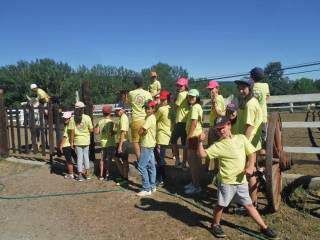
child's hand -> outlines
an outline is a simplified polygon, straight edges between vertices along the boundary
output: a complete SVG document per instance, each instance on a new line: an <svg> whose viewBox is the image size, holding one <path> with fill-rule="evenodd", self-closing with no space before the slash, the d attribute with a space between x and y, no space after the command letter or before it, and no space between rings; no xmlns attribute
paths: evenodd
<svg viewBox="0 0 320 240"><path fill-rule="evenodd" d="M205 139L205 135L203 131L198 137L200 142L203 142Z"/></svg>
<svg viewBox="0 0 320 240"><path fill-rule="evenodd" d="M247 167L244 171L246 175L250 177L251 176L252 176L255 170L255 167L254 167L248 166L250 167Z"/></svg>

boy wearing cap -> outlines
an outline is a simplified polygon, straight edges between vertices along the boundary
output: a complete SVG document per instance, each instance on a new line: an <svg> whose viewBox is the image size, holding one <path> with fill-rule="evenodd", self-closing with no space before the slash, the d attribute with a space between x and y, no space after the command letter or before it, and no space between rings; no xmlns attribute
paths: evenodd
<svg viewBox="0 0 320 240"><path fill-rule="evenodd" d="M159 80L156 78L158 77L156 72L155 71L151 71L150 75L152 83L151 81L151 84L149 86L149 91L154 99L154 101L157 96L159 97L159 96L161 89L161 84Z"/></svg>
<svg viewBox="0 0 320 240"><path fill-rule="evenodd" d="M155 114L157 122L157 130L156 135L157 147L155 152L157 163L157 184L160 185L164 183L165 179L165 167L166 163L165 160L165 156L166 146L168 146L170 142L171 133L172 127L172 123L171 108L169 104L170 100L171 93L165 89L160 92L160 106Z"/></svg>
<svg viewBox="0 0 320 240"><path fill-rule="evenodd" d="M236 102L235 101L231 101L226 107L226 115L229 119L231 123L231 133L233 134L237 134L238 129L237 124L237 116L238 106Z"/></svg>
<svg viewBox="0 0 320 240"><path fill-rule="evenodd" d="M73 167L74 169L73 160L71 159L76 159L76 156L74 151L71 147L70 138L71 132L69 128L69 123L72 116L72 112L66 111L68 112L64 112L62 117L64 121L64 128L63 137L60 144L60 152L62 152L66 159L67 173L64 178L67 179L74 179L74 178Z"/></svg>
<svg viewBox="0 0 320 240"><path fill-rule="evenodd" d="M188 93L188 102L191 108L187 116L186 128L187 136L187 160L190 167L191 172L192 182L185 186L185 194L196 194L201 192L200 182L201 160L197 154L198 144L198 135L202 133L203 112L202 108L200 104L200 100L199 91L196 89L191 89Z"/></svg>
<svg viewBox="0 0 320 240"><path fill-rule="evenodd" d="M127 139L129 127L129 122L128 118L126 114L125 107L120 101L119 103L115 104L114 108L116 116L120 117L119 118L116 129L117 129L115 138L116 144L116 164L119 172L122 178L122 179L116 183L119 185L127 185L128 183L128 173L129 169L128 156L128 143Z"/></svg>
<svg viewBox="0 0 320 240"><path fill-rule="evenodd" d="M142 190L136 195L142 197L150 195L156 191L155 181L156 179L156 172L154 152L154 148L156 145L156 118L154 114L156 106L157 105L155 101L149 100L145 105L145 110L147 115L145 121L145 122L138 132L141 137L141 154L140 158L138 162L138 170L142 178Z"/></svg>
<svg viewBox="0 0 320 240"><path fill-rule="evenodd" d="M256 67L250 71L250 77L254 83L253 86L253 94L254 96L258 101L261 107L262 111L263 120L262 131L261 137L264 145L266 143L267 131L267 120L268 116L267 111L267 102L270 96L269 86L268 83L262 82L264 78L264 71L262 68Z"/></svg>
<svg viewBox="0 0 320 240"><path fill-rule="evenodd" d="M173 155L176 160L175 167L181 167L186 168L187 149L185 148L187 135L186 130L186 125L187 115L189 111L189 106L187 98L188 90L188 79L181 76L176 82L177 93L178 93L175 103L174 109L176 112L176 116L175 123L170 141L172 145L172 149ZM180 158L179 151L177 143L179 138L181 139L181 143L184 148L183 151L183 160L181 163Z"/></svg>
<svg viewBox="0 0 320 240"><path fill-rule="evenodd" d="M138 134L139 130L143 125L145 121L146 113L143 107L145 102L152 99L150 92L144 90L143 87L143 79L140 77L135 77L134 80L134 84L136 88L136 89L129 92L128 96L128 100L130 104L132 109L131 130L131 138L136 156L138 161L140 158L140 144L139 146L140 139L140 135Z"/></svg>
<svg viewBox="0 0 320 240"><path fill-rule="evenodd" d="M271 239L276 239L278 235L267 226L254 206L249 195L249 191L246 176L250 176L253 175L255 165L255 148L244 135L232 135L231 130L231 124L228 117L218 117L215 121L215 127L220 137L219 141L212 144L209 148L205 150L202 143L206 137L202 132L199 136L198 154L203 158L209 157L210 159L219 158L220 168L218 176L219 180L218 189L218 203L214 210L212 225L212 233L217 237L225 237L224 231L221 227L220 222L224 208L228 206L233 199L234 199L246 209L248 213L260 227L260 231L267 237ZM246 164L246 158L248 159Z"/></svg>
<svg viewBox="0 0 320 240"><path fill-rule="evenodd" d="M34 83L30 85L31 90L35 93L36 93L38 99L41 104L45 104L48 103L50 97L49 96L45 91L37 86L37 84L34 84Z"/></svg>
<svg viewBox="0 0 320 240"><path fill-rule="evenodd" d="M104 180L104 169L106 169L105 180L109 180L110 176L110 164L115 154L115 139L114 122L111 118L112 111L112 107L108 105L104 105L102 110L104 117L104 118L100 120L96 126L95 131L95 133L100 135L101 154L100 163L100 175L99 180ZM106 163L106 166L103 164Z"/></svg>

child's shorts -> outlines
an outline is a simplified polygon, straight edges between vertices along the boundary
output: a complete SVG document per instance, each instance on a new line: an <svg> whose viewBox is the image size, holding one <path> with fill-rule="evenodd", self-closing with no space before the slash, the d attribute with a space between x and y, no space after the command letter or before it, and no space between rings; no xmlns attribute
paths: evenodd
<svg viewBox="0 0 320 240"><path fill-rule="evenodd" d="M143 120L140 120L131 122L131 142L134 143L139 143L140 139L140 137L138 133L140 128L142 127L145 122L144 118Z"/></svg>
<svg viewBox="0 0 320 240"><path fill-rule="evenodd" d="M128 147L129 143L130 142L127 141L123 142L122 147L122 152L120 153L119 154L118 149L119 143L117 143L115 156L118 158L121 158L122 161L128 161L128 157L129 153L128 152Z"/></svg>
<svg viewBox="0 0 320 240"><path fill-rule="evenodd" d="M108 147L102 148L101 151L101 159L103 159L104 161L113 160L111 159L115 156L116 150L115 146L110 146Z"/></svg>
<svg viewBox="0 0 320 240"><path fill-rule="evenodd" d="M252 201L249 194L249 190L248 183L240 184L227 184L219 183L218 188L218 205L223 207L227 207L233 199L235 203L237 203L241 205L247 205L252 204Z"/></svg>
<svg viewBox="0 0 320 240"><path fill-rule="evenodd" d="M177 144L179 138L181 138L181 142L182 146L185 146L186 142L187 135L186 130L186 123L182 123L180 122L175 124L171 135L170 143L173 144Z"/></svg>

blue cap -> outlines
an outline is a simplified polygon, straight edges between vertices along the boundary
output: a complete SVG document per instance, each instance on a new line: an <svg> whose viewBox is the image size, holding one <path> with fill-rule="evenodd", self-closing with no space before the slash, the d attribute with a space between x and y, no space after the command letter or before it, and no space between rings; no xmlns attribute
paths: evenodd
<svg viewBox="0 0 320 240"><path fill-rule="evenodd" d="M116 110L125 109L125 105L121 102L117 102L114 106L113 109Z"/></svg>

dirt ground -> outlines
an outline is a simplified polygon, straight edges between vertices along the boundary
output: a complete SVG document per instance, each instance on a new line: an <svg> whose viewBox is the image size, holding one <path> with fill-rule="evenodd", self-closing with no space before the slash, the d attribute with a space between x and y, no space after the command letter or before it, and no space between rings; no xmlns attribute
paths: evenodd
<svg viewBox="0 0 320 240"><path fill-rule="evenodd" d="M133 178L129 189L117 187L113 181L103 182L93 179L82 183L64 180L64 162L58 159L54 163L54 170L51 175L49 163L43 166L37 166L0 161L0 239L6 240L79 239L166 239L170 240L181 239L195 240L206 239L215 239L209 230L212 209L216 201L215 188L211 185L199 196L192 198L183 195L181 181L171 181L169 188L161 188L149 198L139 198L134 195L139 188L139 179ZM306 191L300 187L288 193L288 197L284 199L279 212L272 214L266 212L262 203L259 209L267 223L279 233L281 239L319 239L320 225L320 193ZM223 227L229 239L265 239L258 235L258 228L250 218L233 213L224 213L223 218ZM288 172L316 176L320 175L320 162L316 155L292 155L296 165ZM306 129L285 129L284 134L284 146L312 146ZM282 114L283 121L304 121L305 114L287 114ZM313 129L312 133L315 138L315 142L319 143L319 129ZM189 176L188 172L171 169L178 176ZM173 159L167 159L170 168L173 164Z"/></svg>

